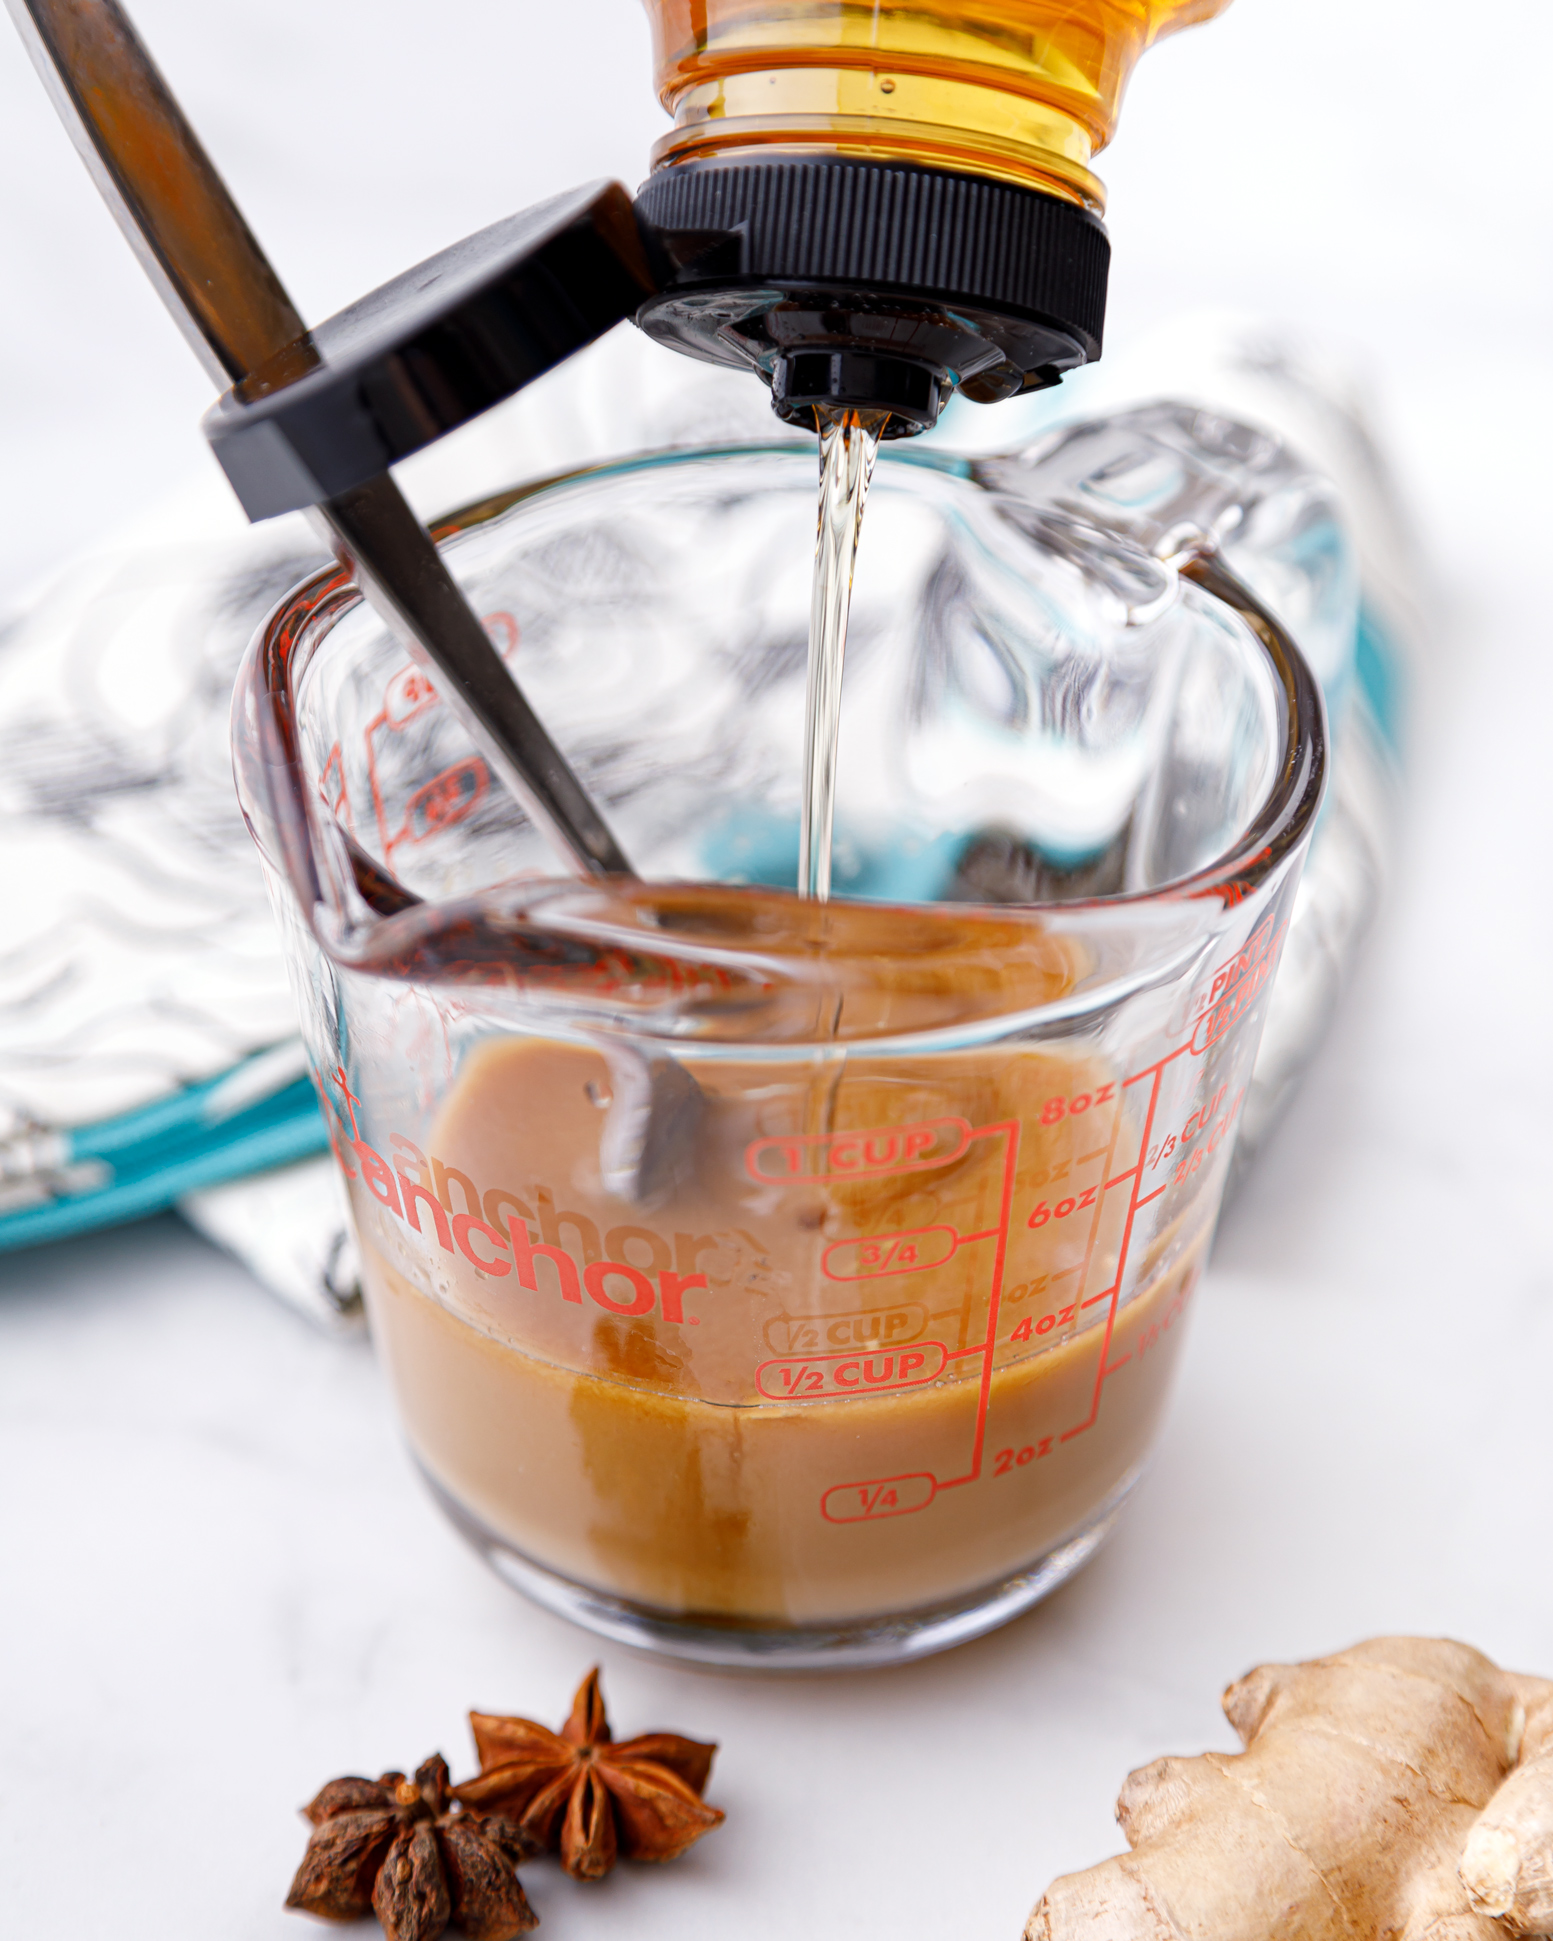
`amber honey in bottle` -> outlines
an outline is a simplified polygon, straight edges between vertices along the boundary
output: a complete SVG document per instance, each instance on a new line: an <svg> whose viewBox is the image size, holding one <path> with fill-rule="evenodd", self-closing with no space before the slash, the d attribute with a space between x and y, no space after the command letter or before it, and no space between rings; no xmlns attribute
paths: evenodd
<svg viewBox="0 0 1553 1941"><path fill-rule="evenodd" d="M1136 60L1156 39L1222 12L1229 0L944 0L939 5L871 5L868 0L645 0L652 25L657 88L676 125L654 153L656 166L785 150L909 163L1020 183L1099 211L1105 195L1089 164L1114 131L1123 91Z"/></svg>

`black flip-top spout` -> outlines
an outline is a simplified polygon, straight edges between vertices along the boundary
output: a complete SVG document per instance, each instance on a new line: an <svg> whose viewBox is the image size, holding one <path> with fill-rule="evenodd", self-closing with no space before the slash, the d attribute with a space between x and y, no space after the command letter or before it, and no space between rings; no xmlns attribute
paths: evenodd
<svg viewBox="0 0 1553 1941"><path fill-rule="evenodd" d="M652 337L700 359L754 370L769 384L779 417L812 426L818 405L888 411L887 437L929 429L952 390L986 403L1045 386L1100 354L1110 249L1102 223L1076 204L1023 186L940 170L862 160L755 158L720 163L694 162L663 168L645 183L634 204L664 287L637 311L637 322Z"/></svg>
<svg viewBox="0 0 1553 1941"><path fill-rule="evenodd" d="M205 434L250 517L258 520L339 497L483 413L635 313L661 286L666 266L648 246L623 186L596 182L504 219L405 272L307 333L226 393L204 417Z"/></svg>
<svg viewBox="0 0 1553 1941"><path fill-rule="evenodd" d="M1045 385L1099 354L1109 248L1102 225L1076 205L1017 186L939 171L863 162L791 160L669 168L650 178L634 203L618 184L593 184L497 223L410 270L292 343L228 392L205 417L206 435L253 519L337 498L478 415L628 317L659 341L696 357L758 372L781 418L811 428L820 405L889 413L886 437L928 429L951 390L988 402Z"/></svg>

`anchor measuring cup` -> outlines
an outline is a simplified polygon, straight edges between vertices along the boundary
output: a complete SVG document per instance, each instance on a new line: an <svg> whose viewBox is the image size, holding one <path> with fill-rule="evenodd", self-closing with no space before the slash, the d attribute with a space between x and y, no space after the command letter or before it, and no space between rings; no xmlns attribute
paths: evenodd
<svg viewBox="0 0 1553 1941"><path fill-rule="evenodd" d="M1326 769L1321 696L1296 647L1211 554L1168 559L1042 495L1039 469L881 456L859 560L843 711L834 903L794 895L814 454L792 445L671 454L604 467L492 499L440 527L449 564L643 874L592 885L563 880L433 693L338 572L320 573L289 597L250 649L233 717L239 785L285 932L311 1054L361 1241L370 1313L413 1451L440 1503L498 1570L532 1597L608 1635L700 1661L785 1666L892 1661L971 1637L1033 1603L1095 1550L1148 1456L1216 1217L1236 1121Z"/></svg>

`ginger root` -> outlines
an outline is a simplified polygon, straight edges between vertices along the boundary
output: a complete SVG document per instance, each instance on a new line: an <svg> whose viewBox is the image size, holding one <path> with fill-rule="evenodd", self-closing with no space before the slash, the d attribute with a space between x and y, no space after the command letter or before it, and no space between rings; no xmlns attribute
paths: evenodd
<svg viewBox="0 0 1553 1941"><path fill-rule="evenodd" d="M1300 1666L1263 1666L1227 1689L1222 1704L1245 1752L1160 1759L1128 1776L1116 1812L1132 1851L1055 1881L1029 1917L1024 1941L1489 1941L1553 1935L1553 1682L1505 1672L1474 1649L1444 1640L1385 1637Z"/></svg>

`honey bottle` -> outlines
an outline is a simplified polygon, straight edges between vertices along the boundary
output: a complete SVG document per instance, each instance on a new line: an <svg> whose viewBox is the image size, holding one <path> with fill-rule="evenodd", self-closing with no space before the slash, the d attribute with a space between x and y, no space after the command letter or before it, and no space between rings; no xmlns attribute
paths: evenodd
<svg viewBox="0 0 1553 1941"><path fill-rule="evenodd" d="M1090 164L1112 135L1131 68L1155 39L1222 11L1229 0L960 0L887 6L863 0L645 0L653 32L657 88L676 125L659 144L636 210L650 231L664 235L673 266L668 288L638 319L654 337L708 360L753 368L770 384L779 417L812 426L816 407L889 411L888 436L927 429L953 389L984 403L1050 384L1100 353L1109 255L1102 186Z"/></svg>

